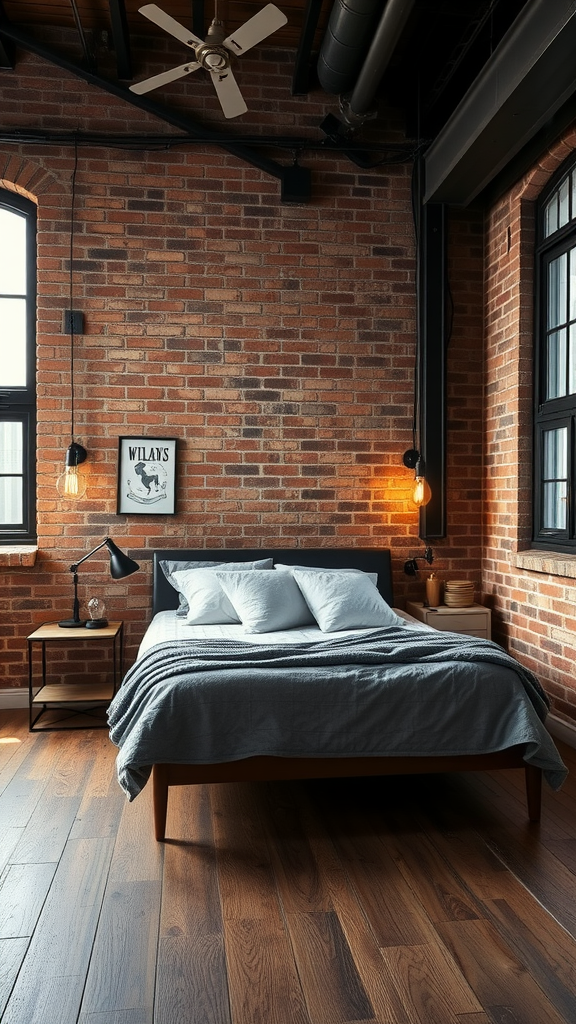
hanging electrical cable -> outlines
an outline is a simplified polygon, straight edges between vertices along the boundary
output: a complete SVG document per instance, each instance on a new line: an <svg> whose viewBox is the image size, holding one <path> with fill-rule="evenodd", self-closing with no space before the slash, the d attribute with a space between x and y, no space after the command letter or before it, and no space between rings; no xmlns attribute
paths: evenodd
<svg viewBox="0 0 576 1024"><path fill-rule="evenodd" d="M56 485L57 491L62 497L73 500L81 498L85 493L87 485L86 475L78 469L87 457L87 450L75 440L75 399L74 372L76 316L74 308L74 246L75 224L76 179L78 163L78 147L75 139L74 152L74 162L71 185L71 209L69 243L69 293L70 309L65 312L64 320L70 336L70 397L71 419L71 442L66 452L64 472L59 476Z"/></svg>

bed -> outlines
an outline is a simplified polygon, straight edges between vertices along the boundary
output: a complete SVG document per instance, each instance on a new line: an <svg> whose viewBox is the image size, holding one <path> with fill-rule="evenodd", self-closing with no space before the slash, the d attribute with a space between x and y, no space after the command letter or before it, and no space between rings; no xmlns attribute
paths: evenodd
<svg viewBox="0 0 576 1024"><path fill-rule="evenodd" d="M110 737L118 747L117 776L129 799L134 799L152 777L155 838L165 839L169 787L203 783L447 772L504 768L524 768L529 820L540 819L542 776L555 790L561 786L567 771L545 726L548 701L536 678L491 641L432 630L393 608L390 553L384 549L160 549L153 554L153 617L135 661L109 708Z"/></svg>

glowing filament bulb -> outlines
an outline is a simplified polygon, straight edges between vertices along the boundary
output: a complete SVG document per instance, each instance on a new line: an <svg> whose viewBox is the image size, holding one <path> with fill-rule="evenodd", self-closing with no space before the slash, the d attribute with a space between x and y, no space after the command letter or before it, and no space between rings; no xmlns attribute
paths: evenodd
<svg viewBox="0 0 576 1024"><path fill-rule="evenodd" d="M71 499L77 499L82 497L86 490L86 479L84 474L80 472L78 466L72 466L67 468L57 481L57 489L61 496Z"/></svg>
<svg viewBox="0 0 576 1024"><path fill-rule="evenodd" d="M86 460L86 450L81 446L73 442L67 450L65 462L65 471L57 478L56 487L60 496L71 500L77 500L84 496L87 486L87 480L85 472L79 469L79 464Z"/></svg>
<svg viewBox="0 0 576 1024"><path fill-rule="evenodd" d="M427 505L430 501L432 497L432 493L429 485L424 475L417 475L415 478L412 494L412 500L417 507L421 507Z"/></svg>

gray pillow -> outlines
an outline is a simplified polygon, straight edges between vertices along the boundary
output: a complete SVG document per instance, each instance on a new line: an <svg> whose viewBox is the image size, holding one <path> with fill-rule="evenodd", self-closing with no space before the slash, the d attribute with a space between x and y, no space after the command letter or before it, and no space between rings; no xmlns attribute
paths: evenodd
<svg viewBox="0 0 576 1024"><path fill-rule="evenodd" d="M353 573L345 574L339 571L295 570L293 576L322 631L329 632L359 628L382 627L402 625L402 621L384 600L367 574Z"/></svg>
<svg viewBox="0 0 576 1024"><path fill-rule="evenodd" d="M314 624L314 618L292 576L288 574L268 572L264 573L220 572L214 569L214 575L218 578L220 585L233 606L246 632L253 633L264 633Z"/></svg>
<svg viewBox="0 0 576 1024"><path fill-rule="evenodd" d="M186 617L189 609L187 600L180 590L174 577L174 573L191 569L224 568L248 570L272 569L273 565L272 557L254 561L238 562L191 560L160 560L159 564L166 578L171 585L181 595L177 615Z"/></svg>

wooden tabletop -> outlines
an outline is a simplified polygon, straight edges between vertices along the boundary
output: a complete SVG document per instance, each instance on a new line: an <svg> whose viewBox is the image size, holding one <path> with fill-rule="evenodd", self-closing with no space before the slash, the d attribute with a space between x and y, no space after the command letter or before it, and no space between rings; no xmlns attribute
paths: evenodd
<svg viewBox="0 0 576 1024"><path fill-rule="evenodd" d="M122 626L122 621L111 621L106 627L98 628L74 627L70 628L58 626L57 622L49 623L45 623L27 637L28 640L85 640L103 638L112 638L117 635Z"/></svg>

